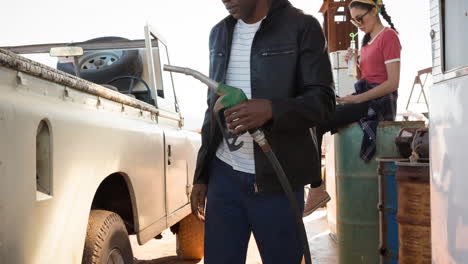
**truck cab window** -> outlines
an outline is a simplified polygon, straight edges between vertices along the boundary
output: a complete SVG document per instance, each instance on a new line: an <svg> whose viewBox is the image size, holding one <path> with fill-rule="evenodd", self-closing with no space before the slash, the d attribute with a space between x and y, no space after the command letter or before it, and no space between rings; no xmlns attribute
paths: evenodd
<svg viewBox="0 0 468 264"><path fill-rule="evenodd" d="M162 79L163 89L165 97L164 98L169 101L173 105L175 101L172 73L167 71L163 71L163 66L166 64L170 64L167 47L166 47L164 43L158 41L159 53L161 71L162 75Z"/></svg>

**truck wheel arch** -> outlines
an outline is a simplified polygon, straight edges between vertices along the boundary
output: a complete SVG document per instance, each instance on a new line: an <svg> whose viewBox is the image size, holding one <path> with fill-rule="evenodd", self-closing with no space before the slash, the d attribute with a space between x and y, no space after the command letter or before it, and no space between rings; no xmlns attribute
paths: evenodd
<svg viewBox="0 0 468 264"><path fill-rule="evenodd" d="M134 234L138 232L139 228L137 215L138 217L135 195L131 181L128 175L122 172L117 172L106 177L100 184L95 193L91 206L91 210L100 209L117 213L123 220L129 234Z"/></svg>

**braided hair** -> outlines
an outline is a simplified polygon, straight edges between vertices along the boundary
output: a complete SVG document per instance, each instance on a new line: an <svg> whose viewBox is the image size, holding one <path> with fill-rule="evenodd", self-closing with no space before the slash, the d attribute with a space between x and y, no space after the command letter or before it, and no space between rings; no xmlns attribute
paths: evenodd
<svg viewBox="0 0 468 264"><path fill-rule="evenodd" d="M352 2L349 6L349 8L359 8L368 11L372 10L375 6L375 5L359 2ZM380 13L390 26L390 27L398 33L391 19L391 16L389 16L386 10L385 5L380 6ZM366 33L363 39L362 43L362 47L366 46L370 41L371 37L370 33ZM377 0L373 0L374 2Z"/></svg>
<svg viewBox="0 0 468 264"><path fill-rule="evenodd" d="M385 5L380 6L381 10L380 12L383 18L385 19L392 29L398 33L398 32L395 27L391 19L391 16L389 16L386 10Z"/></svg>

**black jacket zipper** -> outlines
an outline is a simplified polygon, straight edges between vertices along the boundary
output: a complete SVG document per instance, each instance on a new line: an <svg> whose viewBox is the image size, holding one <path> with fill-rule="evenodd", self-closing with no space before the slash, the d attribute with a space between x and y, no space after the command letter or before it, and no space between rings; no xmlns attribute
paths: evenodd
<svg viewBox="0 0 468 264"><path fill-rule="evenodd" d="M269 51L264 52L263 51L261 55L265 57L267 56L271 56L282 55L294 54L296 52L293 50L289 50L285 51L273 51L269 52Z"/></svg>

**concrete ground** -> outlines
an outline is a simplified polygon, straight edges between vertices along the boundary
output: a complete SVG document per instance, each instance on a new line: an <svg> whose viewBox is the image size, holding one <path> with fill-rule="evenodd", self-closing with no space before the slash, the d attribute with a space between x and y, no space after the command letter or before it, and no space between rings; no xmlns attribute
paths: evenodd
<svg viewBox="0 0 468 264"><path fill-rule="evenodd" d="M337 249L337 245L329 236L330 232L327 225L326 209L320 209L304 219L305 226L307 231L313 264L334 264L338 263ZM159 240L152 240L143 246L139 246L135 236L131 236L131 241L135 258L135 264L204 264L203 260L199 261L182 261L177 259L175 249L175 236L169 230L163 231L163 239ZM262 264L262 262L254 239L252 236L249 246L246 264Z"/></svg>

